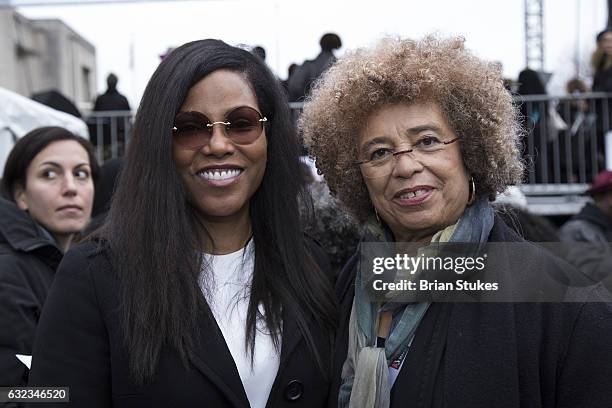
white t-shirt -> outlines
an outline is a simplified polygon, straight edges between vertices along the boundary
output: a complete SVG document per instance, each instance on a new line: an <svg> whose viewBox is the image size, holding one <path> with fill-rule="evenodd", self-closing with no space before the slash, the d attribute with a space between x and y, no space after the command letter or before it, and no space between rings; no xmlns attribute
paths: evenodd
<svg viewBox="0 0 612 408"><path fill-rule="evenodd" d="M250 288L254 267L254 245L252 239L245 248L233 253L222 255L216 255L204 254L204 263L210 266L212 273L208 284L210 290L202 289L207 296L207 301L219 327L235 363L251 407L256 408L264 408L276 376L280 361L280 356L274 348L271 337L263 321L258 322L255 340L253 366L245 347L246 329L246 319L250 294Z"/></svg>

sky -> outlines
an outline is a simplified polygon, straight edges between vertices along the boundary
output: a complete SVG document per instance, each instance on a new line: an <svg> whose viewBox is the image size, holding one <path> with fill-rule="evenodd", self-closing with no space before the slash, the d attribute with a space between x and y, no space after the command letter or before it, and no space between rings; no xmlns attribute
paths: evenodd
<svg viewBox="0 0 612 408"><path fill-rule="evenodd" d="M59 18L96 47L97 69L97 92L104 92L106 75L112 71L120 77L119 90L127 96L132 106L136 108L149 79L159 63L161 55L169 48L202 38L219 38L233 45L261 45L266 49L268 66L282 79L286 78L288 65L313 58L320 52L318 41L323 33L332 32L339 34L344 44L336 55L342 55L346 50L375 44L377 40L387 35L409 38L419 38L430 33L436 33L442 36L463 36L466 40L466 46L481 58L502 63L505 76L514 79L525 66L524 43L524 0L376 0L198 0L182 1L177 0L164 2L55 6L18 7L17 11L29 18ZM555 72L549 84L549 93L562 94L564 83L574 75L574 59L577 49L582 65L582 75L588 80L588 61L595 44L594 36L607 24L607 0L544 0L545 70Z"/></svg>

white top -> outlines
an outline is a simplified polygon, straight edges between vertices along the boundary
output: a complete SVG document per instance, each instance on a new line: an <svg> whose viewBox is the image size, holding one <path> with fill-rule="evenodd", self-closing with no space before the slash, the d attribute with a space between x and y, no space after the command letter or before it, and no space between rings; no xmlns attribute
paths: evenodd
<svg viewBox="0 0 612 408"><path fill-rule="evenodd" d="M216 255L204 254L203 262L208 265L212 274L209 280L209 291L201 285L209 305L235 363L251 407L256 408L264 408L276 376L280 361L280 355L275 350L270 335L263 321L258 322L255 340L253 366L245 347L246 329L246 319L250 294L250 288L254 267L254 245L251 239L245 248L233 253L222 255ZM260 304L260 310L263 314L263 309Z"/></svg>

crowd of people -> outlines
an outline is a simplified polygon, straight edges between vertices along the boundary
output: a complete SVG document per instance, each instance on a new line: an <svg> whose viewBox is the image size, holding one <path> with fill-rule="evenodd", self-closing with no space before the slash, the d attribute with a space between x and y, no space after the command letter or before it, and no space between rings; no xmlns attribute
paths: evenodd
<svg viewBox="0 0 612 408"><path fill-rule="evenodd" d="M575 76L566 82L565 91L568 97L557 101L550 100L546 87L545 75L528 67L520 72L517 81L506 80L507 88L516 94L521 110L524 126L530 137L524 139L522 150L524 159L532 163L529 180L530 183L580 183L593 182L598 172L606 167L604 153L605 135L612 127L612 113L610 101L607 97L598 96L585 98L584 93L612 93L612 28L607 28L596 36L596 48L591 57L591 68L593 75L592 86L588 86L585 80ZM536 99L525 99L526 95Z"/></svg>
<svg viewBox="0 0 612 408"><path fill-rule="evenodd" d="M156 69L141 100L125 159L98 166L91 143L59 127L37 128L17 142L4 168L0 213L0 386L68 386L72 407L192 406L237 407L482 407L612 407L612 172L601 172L586 194L594 199L557 233L573 252L563 260L530 241L546 241L546 227L525 233L537 218L521 218L522 207L509 212L499 195L521 182L526 168L522 155L523 122L498 65L481 60L465 48L463 39L427 36L419 40L389 39L336 58L332 52L342 45L335 33L321 37L321 55L297 67L285 87L265 64L265 51L252 52L215 40L192 41L171 51ZM468 281L496 278L529 283L535 301L448 301L443 296L401 301L394 297L372 298L369 288L372 278L363 252L373 244L395 251L409 243L439 255L455 244L469 244L468 258L492 243L504 245L509 255L491 259L484 274L461 276ZM300 158L303 140L326 184L315 180ZM304 109L296 127L287 101L304 99ZM557 284L553 298L537 282L551 276Z"/></svg>

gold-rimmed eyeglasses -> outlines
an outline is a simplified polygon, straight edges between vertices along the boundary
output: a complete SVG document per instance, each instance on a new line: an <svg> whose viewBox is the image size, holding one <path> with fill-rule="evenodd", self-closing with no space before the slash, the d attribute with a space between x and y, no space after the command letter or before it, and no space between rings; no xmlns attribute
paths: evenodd
<svg viewBox="0 0 612 408"><path fill-rule="evenodd" d="M177 113L172 130L174 141L180 146L186 149L197 150L209 143L213 133L213 129L215 125L222 125L227 136L234 143L240 145L246 145L254 142L260 137L263 132L264 123L269 120L255 109L247 106L241 106L230 111L225 117L223 121L211 121L207 116L200 112L196 111L182 111Z"/></svg>
<svg viewBox="0 0 612 408"><path fill-rule="evenodd" d="M404 154L410 154L413 159L421 163L425 163L433 158L436 152L443 150L446 146L460 139L456 137L450 140L442 141L436 137L428 136L420 139L408 149L396 150L391 147L376 145L366 152L363 159L354 162L355 165L359 165L362 171L363 176L367 178L373 178L386 176L392 173L395 166L400 156Z"/></svg>

